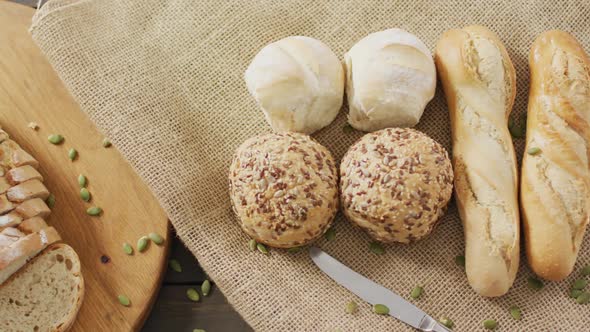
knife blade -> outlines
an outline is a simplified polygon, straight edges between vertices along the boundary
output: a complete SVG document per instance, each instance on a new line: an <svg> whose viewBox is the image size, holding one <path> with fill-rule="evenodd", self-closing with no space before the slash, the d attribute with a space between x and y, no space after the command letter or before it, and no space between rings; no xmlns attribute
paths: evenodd
<svg viewBox="0 0 590 332"><path fill-rule="evenodd" d="M389 315L421 331L434 332L449 332L449 330L423 311L390 290L374 282L349 268L317 247L310 247L309 252L312 260L322 271L339 284L358 296L365 301L373 305L380 304L386 305L390 310Z"/></svg>

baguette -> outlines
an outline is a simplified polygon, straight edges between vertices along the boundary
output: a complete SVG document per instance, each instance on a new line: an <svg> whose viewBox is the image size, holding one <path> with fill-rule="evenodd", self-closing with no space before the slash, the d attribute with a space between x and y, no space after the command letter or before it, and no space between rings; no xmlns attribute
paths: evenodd
<svg viewBox="0 0 590 332"><path fill-rule="evenodd" d="M464 227L466 268L469 283L476 292L483 296L493 297L505 294L514 282L519 264L519 220L517 166L515 153L507 124L515 96L515 70L502 43L494 33L481 26L471 26L445 32L437 44L435 58L450 112L453 146L453 163L455 175L455 192L459 213Z"/></svg>
<svg viewBox="0 0 590 332"><path fill-rule="evenodd" d="M527 257L530 266L537 275L548 280L563 280L572 272L589 219L590 203L590 174L588 158L590 151L590 59L573 36L563 31L547 31L538 37L531 48L529 60L531 76L528 110L526 149L523 159L521 185L521 197Z"/></svg>

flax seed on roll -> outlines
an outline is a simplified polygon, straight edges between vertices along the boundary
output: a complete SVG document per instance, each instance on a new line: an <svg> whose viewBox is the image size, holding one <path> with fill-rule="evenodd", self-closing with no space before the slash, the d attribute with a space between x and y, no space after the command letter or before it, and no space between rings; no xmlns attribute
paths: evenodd
<svg viewBox="0 0 590 332"><path fill-rule="evenodd" d="M452 167L446 151L441 145L421 132L412 129L390 128L365 135L350 148L344 157L340 166L340 198L343 211L348 219L366 231L373 238L382 242L393 242L408 243L420 239L429 234L439 219L444 213L451 196L453 176Z"/></svg>
<svg viewBox="0 0 590 332"><path fill-rule="evenodd" d="M230 166L229 181L229 188L232 205L243 231L257 241L273 247L288 248L304 245L318 238L330 227L338 208L338 194L337 173L333 157L327 149L306 135L295 133L276 133L249 138L237 150Z"/></svg>

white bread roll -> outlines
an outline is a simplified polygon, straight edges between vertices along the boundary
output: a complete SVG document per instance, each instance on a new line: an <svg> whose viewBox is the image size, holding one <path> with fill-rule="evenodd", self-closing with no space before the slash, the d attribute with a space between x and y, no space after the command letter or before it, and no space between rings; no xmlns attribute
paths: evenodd
<svg viewBox="0 0 590 332"><path fill-rule="evenodd" d="M518 178L516 157L507 124L515 96L515 70L502 43L494 33L481 26L472 26L445 32L437 44L435 59L450 111L453 145L453 160L457 205L464 227L466 246L466 271L469 283L476 292L484 296L500 296L506 293L514 282L519 264L519 231Z"/></svg>
<svg viewBox="0 0 590 332"><path fill-rule="evenodd" d="M572 35L562 31L549 31L540 35L532 46L529 59L531 76L528 110L527 133L527 148L523 159L521 185L521 197L528 262L535 273L543 278L551 280L562 280L572 272L589 219L590 205L590 175L588 158L590 150L590 59ZM540 149L536 154L530 155L526 151Z"/></svg>
<svg viewBox="0 0 590 332"><path fill-rule="evenodd" d="M383 31L372 33L355 44L345 56L345 62L347 73L347 93L350 112L348 118L349 123L356 129L364 131L373 131L390 127L408 127L416 125L422 116L425 106L434 96L436 84L436 72L431 53L424 43L412 34L400 29L389 29Z"/></svg>
<svg viewBox="0 0 590 332"><path fill-rule="evenodd" d="M309 37L299 36L291 36L267 45L257 54L245 72L245 80L249 91L264 113L267 121L275 132L285 132L290 131L310 134L330 124L337 115L342 105L344 90L344 71L340 61L330 48L320 41Z"/></svg>

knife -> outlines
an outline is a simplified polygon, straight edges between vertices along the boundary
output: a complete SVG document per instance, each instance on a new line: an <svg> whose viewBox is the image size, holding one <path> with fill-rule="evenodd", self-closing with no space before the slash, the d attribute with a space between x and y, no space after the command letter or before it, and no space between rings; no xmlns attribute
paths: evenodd
<svg viewBox="0 0 590 332"><path fill-rule="evenodd" d="M317 247L310 247L309 253L314 263L325 273L336 282L372 305L379 304L385 305L391 310L388 314L421 331L432 332L451 332L448 329L423 311L388 289L370 280L349 268Z"/></svg>

